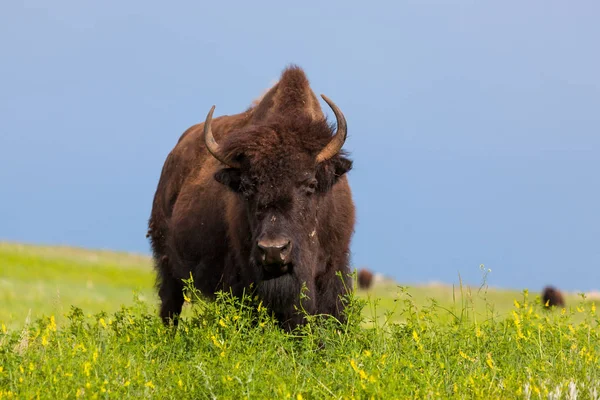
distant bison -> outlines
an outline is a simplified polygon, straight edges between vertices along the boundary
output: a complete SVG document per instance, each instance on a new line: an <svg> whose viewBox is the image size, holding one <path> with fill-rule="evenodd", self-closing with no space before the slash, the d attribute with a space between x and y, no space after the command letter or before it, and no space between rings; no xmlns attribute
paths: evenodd
<svg viewBox="0 0 600 400"><path fill-rule="evenodd" d="M273 312L284 328L291 329L304 321L298 313L301 288L306 285L308 297L302 299L302 306L309 314L329 314L340 319L343 308L341 297L349 286L349 247L355 224L355 209L346 175L353 163L341 149L346 139L347 129L343 113L329 98L322 96L337 118L337 129L327 121L303 71L294 65L284 70L279 81L261 99L241 114L213 118L214 105L203 123L193 126L184 133L165 161L154 198L149 224L149 232L157 273L157 284L161 305L160 314L166 324L181 313L183 301L182 280L192 274L196 287L207 296L214 297L214 292L223 289L239 297L252 286L265 305Z"/></svg>
<svg viewBox="0 0 600 400"><path fill-rule="evenodd" d="M557 289L551 286L548 286L544 288L542 295L542 299L544 306L549 308L553 306L560 307L565 307L565 302L562 293Z"/></svg>
<svg viewBox="0 0 600 400"><path fill-rule="evenodd" d="M359 288L363 289L367 289L371 286L373 278L373 273L367 269L360 269L358 272L358 284Z"/></svg>

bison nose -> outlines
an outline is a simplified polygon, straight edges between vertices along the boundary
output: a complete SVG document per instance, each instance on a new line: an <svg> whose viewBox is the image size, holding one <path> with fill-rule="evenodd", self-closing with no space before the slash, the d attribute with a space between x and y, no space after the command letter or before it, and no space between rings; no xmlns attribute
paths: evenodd
<svg viewBox="0 0 600 400"><path fill-rule="evenodd" d="M290 254L291 254L292 245L290 240L286 238L279 238L274 240L259 240L257 244L260 252L261 260L264 265L283 265L289 263Z"/></svg>

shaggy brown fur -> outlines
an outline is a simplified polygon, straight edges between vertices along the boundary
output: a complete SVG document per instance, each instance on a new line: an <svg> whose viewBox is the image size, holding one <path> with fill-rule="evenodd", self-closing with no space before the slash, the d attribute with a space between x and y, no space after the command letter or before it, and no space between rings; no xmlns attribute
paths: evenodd
<svg viewBox="0 0 600 400"><path fill-rule="evenodd" d="M209 153L204 145L203 122L188 129L166 159L155 195L149 225L149 232L158 276L157 285L162 304L160 314L166 322L180 314L183 305L182 283L192 273L196 287L209 297L222 288L238 296L252 284L263 301L273 312L286 329L290 329L304 321L294 310L300 305L300 289L304 283L308 290L308 298L302 300L302 307L310 313L324 313L340 318L343 307L340 297L350 285L348 281L349 246L354 227L355 210L345 173L351 169L353 163L342 152L316 165L315 156L331 139L334 131L327 121L303 71L297 67L288 67L282 74L280 79L259 102L240 114L215 118L212 122L212 132L227 158L241 164L241 168L231 168L222 164ZM256 249L257 238L265 233L289 236L293 243L291 271L281 276L269 276L257 262ZM343 280L337 277L336 272L342 272Z"/></svg>
<svg viewBox="0 0 600 400"><path fill-rule="evenodd" d="M369 289L372 283L373 277L373 273L367 269L360 269L358 273L358 282L359 288L364 289Z"/></svg>
<svg viewBox="0 0 600 400"><path fill-rule="evenodd" d="M565 302L562 294L556 287L548 286L544 288L542 295L542 302L545 307L549 308L553 306L560 307L565 307Z"/></svg>

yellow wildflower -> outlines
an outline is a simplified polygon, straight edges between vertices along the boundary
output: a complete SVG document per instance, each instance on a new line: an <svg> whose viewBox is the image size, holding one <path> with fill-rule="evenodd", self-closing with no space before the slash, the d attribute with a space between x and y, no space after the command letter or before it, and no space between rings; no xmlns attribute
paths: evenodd
<svg viewBox="0 0 600 400"><path fill-rule="evenodd" d="M2 323L1 328L3 333L5 334L7 333L7 329L4 323Z"/></svg>
<svg viewBox="0 0 600 400"><path fill-rule="evenodd" d="M96 351L94 351L93 356L93 360L95 363L98 357L98 352Z"/></svg>
<svg viewBox="0 0 600 400"><path fill-rule="evenodd" d="M219 325L223 327L226 327L226 325L223 319L220 319L219 321Z"/></svg>
<svg viewBox="0 0 600 400"><path fill-rule="evenodd" d="M91 363L89 362L85 362L83 367L84 373L86 376L90 376Z"/></svg>
<svg viewBox="0 0 600 400"><path fill-rule="evenodd" d="M48 345L48 343L47 336L45 335L43 336L42 337L42 346L44 346L44 347Z"/></svg>
<svg viewBox="0 0 600 400"><path fill-rule="evenodd" d="M514 311L512 312L513 314L516 328L517 327L521 326L520 325L520 319L518 314Z"/></svg>
<svg viewBox="0 0 600 400"><path fill-rule="evenodd" d="M3 371L3 367L1 365L0 367L0 373L4 372Z"/></svg>
<svg viewBox="0 0 600 400"><path fill-rule="evenodd" d="M297 400L303 400L303 397L300 392L299 394L298 392L297 396Z"/></svg>
<svg viewBox="0 0 600 400"><path fill-rule="evenodd" d="M490 369L494 369L494 364L492 358L491 353L487 353L487 355L486 362Z"/></svg>
<svg viewBox="0 0 600 400"><path fill-rule="evenodd" d="M417 330L413 330L413 334L412 335L414 340L417 345L418 349L422 351L423 350L423 346L420 342L420 339L416 331Z"/></svg>
<svg viewBox="0 0 600 400"><path fill-rule="evenodd" d="M148 381L147 383L146 381L145 387L147 387L152 389L156 388L155 387L152 381Z"/></svg>
<svg viewBox="0 0 600 400"><path fill-rule="evenodd" d="M86 352L87 350L83 344L78 344L75 346L75 350L76 350L80 349L82 352Z"/></svg>
<svg viewBox="0 0 600 400"><path fill-rule="evenodd" d="M365 349L364 354L366 357L370 357L372 355L371 351L367 350L366 351Z"/></svg>
<svg viewBox="0 0 600 400"><path fill-rule="evenodd" d="M520 306L519 302L515 299L514 300L514 305L518 310L520 307Z"/></svg>
<svg viewBox="0 0 600 400"><path fill-rule="evenodd" d="M518 314L514 311L513 312L514 321L517 331L517 339L525 339L525 337L522 332L521 330L520 323L520 319Z"/></svg>
<svg viewBox="0 0 600 400"><path fill-rule="evenodd" d="M191 298L186 294L184 294L184 301L190 303L191 303Z"/></svg>
<svg viewBox="0 0 600 400"><path fill-rule="evenodd" d="M181 379L179 379L178 382L178 386L181 387L183 386L183 383Z"/></svg>
<svg viewBox="0 0 600 400"><path fill-rule="evenodd" d="M221 342L220 344L216 337L217 336L213 335L212 334L211 339L214 345L220 348L221 346Z"/></svg>
<svg viewBox="0 0 600 400"><path fill-rule="evenodd" d="M128 380L122 385L125 387L129 386L130 385L130 381Z"/></svg>
<svg viewBox="0 0 600 400"><path fill-rule="evenodd" d="M594 301L591 306L591 314L595 314L596 312L596 306Z"/></svg>
<svg viewBox="0 0 600 400"><path fill-rule="evenodd" d="M459 355L463 358L472 362L476 361L474 359L470 357L465 353L461 350L459 350Z"/></svg>
<svg viewBox="0 0 600 400"><path fill-rule="evenodd" d="M417 332L415 331L417 330L413 330L413 331L412 335L414 340L418 345L420 341L420 339Z"/></svg>
<svg viewBox="0 0 600 400"><path fill-rule="evenodd" d="M47 327L48 330L55 331L57 330L57 328L54 315L53 314L50 318L50 322Z"/></svg>
<svg viewBox="0 0 600 400"><path fill-rule="evenodd" d="M105 322L104 318L100 318L99 323L103 326L101 327L106 328L107 326L106 322Z"/></svg>

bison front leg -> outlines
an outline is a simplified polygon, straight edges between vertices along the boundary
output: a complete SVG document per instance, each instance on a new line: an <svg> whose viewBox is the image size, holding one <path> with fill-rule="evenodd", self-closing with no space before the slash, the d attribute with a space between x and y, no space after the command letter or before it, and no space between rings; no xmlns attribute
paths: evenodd
<svg viewBox="0 0 600 400"><path fill-rule="evenodd" d="M175 327L178 323L178 317L182 310L184 300L183 293L183 286L174 279L171 278L161 280L159 287L159 296L161 300L161 306L160 315L166 325L168 325L170 320L172 320Z"/></svg>
<svg viewBox="0 0 600 400"><path fill-rule="evenodd" d="M347 272L343 272L341 277L336 274L336 270L331 270L329 273L317 280L318 313L331 315L341 322L345 322L345 317L343 313L345 306L342 299L351 289L351 282Z"/></svg>

